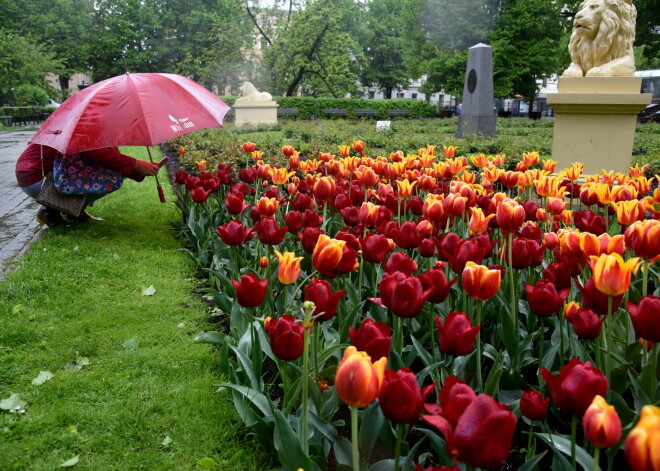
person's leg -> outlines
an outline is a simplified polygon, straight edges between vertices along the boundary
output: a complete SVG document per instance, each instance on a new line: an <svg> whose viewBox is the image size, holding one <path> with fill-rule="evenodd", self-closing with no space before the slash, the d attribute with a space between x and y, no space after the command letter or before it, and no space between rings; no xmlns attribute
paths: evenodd
<svg viewBox="0 0 660 471"><path fill-rule="evenodd" d="M60 212L43 204L38 211L36 217L37 222L41 225L46 225L49 227L54 227L67 225L67 223L62 216ZM40 181L32 185L25 187L20 187L22 191L32 198L36 200L39 195L42 186L43 180Z"/></svg>

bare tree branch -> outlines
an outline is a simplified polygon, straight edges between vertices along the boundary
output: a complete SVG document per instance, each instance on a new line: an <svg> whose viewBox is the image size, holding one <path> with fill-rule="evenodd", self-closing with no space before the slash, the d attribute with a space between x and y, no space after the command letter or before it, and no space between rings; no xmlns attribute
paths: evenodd
<svg viewBox="0 0 660 471"><path fill-rule="evenodd" d="M249 0L245 0L245 7L248 14L257 28L262 37L266 40L269 45L272 44L271 40L261 27L256 17L252 12L250 9L249 4Z"/></svg>

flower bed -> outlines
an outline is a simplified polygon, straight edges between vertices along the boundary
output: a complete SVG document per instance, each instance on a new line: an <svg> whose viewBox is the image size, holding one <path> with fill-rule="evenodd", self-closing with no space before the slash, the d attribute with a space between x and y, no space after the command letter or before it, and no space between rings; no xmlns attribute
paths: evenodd
<svg viewBox="0 0 660 471"><path fill-rule="evenodd" d="M580 163L551 176L557 163L526 152L513 171L501 169L505 159L499 155L455 156L457 148L428 146L409 156L399 151L384 157L368 157L362 141L338 147L338 155L321 151L315 159L301 160L293 146L282 147L280 159L287 167L271 166L249 141L239 148L246 165L235 173L227 163L209 170L201 160L197 176L180 170L175 177L183 220L180 233L189 241L188 253L205 275L222 317L219 331L201 333L196 340L219 345L219 363L239 415L261 446L277 454L283 469L483 469L624 469L627 461L634 470L658 469L660 462L652 447L660 437L657 374L660 304L655 260L660 254L660 194L637 166L626 176L605 172L582 179Z"/></svg>

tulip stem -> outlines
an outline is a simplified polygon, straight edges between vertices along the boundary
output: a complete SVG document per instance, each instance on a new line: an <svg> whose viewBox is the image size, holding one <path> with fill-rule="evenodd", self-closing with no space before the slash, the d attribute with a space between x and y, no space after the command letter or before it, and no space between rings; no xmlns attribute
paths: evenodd
<svg viewBox="0 0 660 471"><path fill-rule="evenodd" d="M304 326L303 360L302 387L302 400L301 423L301 443L304 454L309 455L308 438L308 407L309 373L309 353L310 333L312 320L311 319L314 308L313 306L305 306L303 326Z"/></svg>
<svg viewBox="0 0 660 471"><path fill-rule="evenodd" d="M403 319L400 317L393 314L394 327L396 331L395 334L395 350L397 354L401 357L402 353L403 343Z"/></svg>
<svg viewBox="0 0 660 471"><path fill-rule="evenodd" d="M540 318L540 332L539 349L538 368L539 390L540 394L543 395L543 383L541 373L541 369L543 364L544 346L544 337L545 323L544 318Z"/></svg>
<svg viewBox="0 0 660 471"><path fill-rule="evenodd" d="M647 295L648 287L648 276L649 264L645 262L646 263L643 263L641 267L643 278L642 293L642 297L646 296Z"/></svg>
<svg viewBox="0 0 660 471"><path fill-rule="evenodd" d="M607 317L606 322L609 324L605 330L606 334L605 341L605 355L606 374L608 381L612 382L611 373L611 360L610 349L614 348L611 341L611 330L613 321L612 317L613 297L608 295L607 308ZM607 393L607 401L610 402L610 388L608 388Z"/></svg>
<svg viewBox="0 0 660 471"><path fill-rule="evenodd" d="M577 415L573 413L571 424L571 463L573 471L576 471L576 444L577 422Z"/></svg>
<svg viewBox="0 0 660 471"><path fill-rule="evenodd" d="M396 441L395 450L394 471L400 471L400 455L401 443L403 439L404 431L404 424L397 424L396 429L397 433L397 437Z"/></svg>
<svg viewBox="0 0 660 471"><path fill-rule="evenodd" d="M477 374L478 388L480 393L483 393L482 364L482 352L481 354L482 347L481 343L482 319L482 303L480 300L477 304L477 323L480 327L478 332L476 341L477 347L476 356L477 354Z"/></svg>
<svg viewBox="0 0 660 471"><path fill-rule="evenodd" d="M352 451L353 471L360 471L359 451L358 434L358 409L355 407L349 407L351 412L352 432Z"/></svg>
<svg viewBox="0 0 660 471"><path fill-rule="evenodd" d="M600 467L599 469L600 454L601 450L599 447L595 447L594 454L594 458L593 471L599 471Z"/></svg>
<svg viewBox="0 0 660 471"><path fill-rule="evenodd" d="M560 360L561 364L564 365L564 317L562 312L560 312L557 317L559 322L560 330L560 348L559 352Z"/></svg>
<svg viewBox="0 0 660 471"><path fill-rule="evenodd" d="M510 285L512 316L514 337L517 338L517 328L518 320L517 307L516 292L513 268L512 255L512 251L513 233L509 230L508 237L508 245L507 249L508 255L508 268ZM517 362L515 358L512 358L512 362L517 368Z"/></svg>
<svg viewBox="0 0 660 471"><path fill-rule="evenodd" d="M526 457L528 461L532 456L532 450L531 452L532 447L533 435L534 435L533 431L534 427L534 422L535 421L531 420L530 429L529 427L528 436L527 450Z"/></svg>
<svg viewBox="0 0 660 471"><path fill-rule="evenodd" d="M652 361L652 370L654 382L651 400L652 404L655 404L657 395L657 384L658 380L657 375L657 368L658 354L659 346L660 342L654 342L651 353Z"/></svg>

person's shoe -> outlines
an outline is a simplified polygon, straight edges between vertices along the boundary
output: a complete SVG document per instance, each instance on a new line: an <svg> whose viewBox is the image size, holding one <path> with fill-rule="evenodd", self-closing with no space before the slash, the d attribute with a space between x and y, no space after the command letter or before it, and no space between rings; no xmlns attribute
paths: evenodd
<svg viewBox="0 0 660 471"><path fill-rule="evenodd" d="M49 227L55 227L64 226L68 225L62 216L60 212L52 208L46 206L42 206L38 211L36 217L36 221L41 225L46 225Z"/></svg>
<svg viewBox="0 0 660 471"><path fill-rule="evenodd" d="M79 222L94 221L103 221L104 219L99 217L95 217L87 212L85 210L81 215L74 219Z"/></svg>

